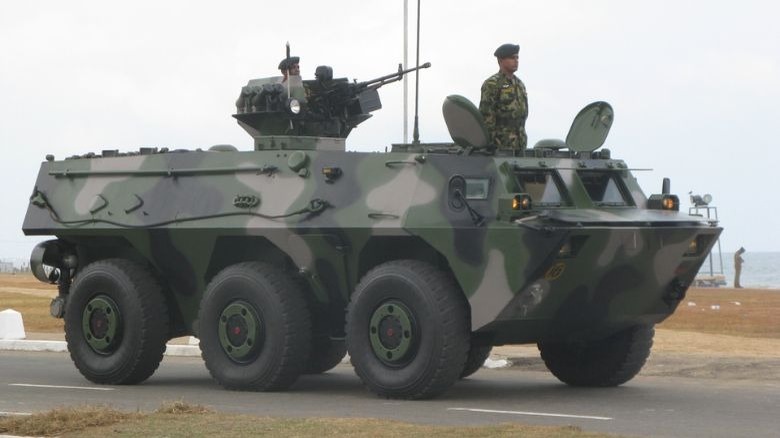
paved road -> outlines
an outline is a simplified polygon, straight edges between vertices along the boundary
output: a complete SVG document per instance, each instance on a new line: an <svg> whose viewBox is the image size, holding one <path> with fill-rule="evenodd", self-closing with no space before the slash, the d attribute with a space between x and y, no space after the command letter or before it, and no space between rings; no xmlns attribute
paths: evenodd
<svg viewBox="0 0 780 438"><path fill-rule="evenodd" d="M302 377L291 390L279 393L250 393L225 391L213 382L199 358L166 357L157 373L144 384L136 386L99 386L91 384L80 376L65 353L4 352L0 353L0 412L33 412L76 403L87 404L107 404L120 409L155 410L164 401L180 400L206 405L220 411L266 416L324 416L385 418L427 424L476 425L516 422L551 425L577 425L587 430L641 436L696 437L777 436L780 429L780 384L751 381L720 381L709 379L640 377L622 387L609 389L574 389L561 384L547 373L522 371L517 369L482 370L470 378L457 384L441 398L428 401L400 401L380 399L367 392L349 366L341 365L327 374Z"/></svg>

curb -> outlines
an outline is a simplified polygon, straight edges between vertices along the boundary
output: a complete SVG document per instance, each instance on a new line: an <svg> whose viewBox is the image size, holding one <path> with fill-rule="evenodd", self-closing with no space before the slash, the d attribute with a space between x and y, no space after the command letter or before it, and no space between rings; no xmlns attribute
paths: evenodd
<svg viewBox="0 0 780 438"><path fill-rule="evenodd" d="M68 352L66 341L23 340L0 340L0 350L11 351L46 352ZM167 344L164 355L171 356L200 356L201 352L199 347L195 345L183 345Z"/></svg>

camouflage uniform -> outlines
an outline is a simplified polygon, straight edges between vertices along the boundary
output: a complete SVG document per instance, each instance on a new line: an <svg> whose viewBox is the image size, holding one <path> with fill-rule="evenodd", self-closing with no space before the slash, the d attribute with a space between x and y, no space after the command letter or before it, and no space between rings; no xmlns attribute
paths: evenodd
<svg viewBox="0 0 780 438"><path fill-rule="evenodd" d="M527 92L524 85L520 79L513 74L511 80L500 72L485 80L481 88L481 97L479 109L483 116L487 129L491 136L491 143L499 148L525 149L527 144L527 136L525 130L525 124L528 114Z"/></svg>

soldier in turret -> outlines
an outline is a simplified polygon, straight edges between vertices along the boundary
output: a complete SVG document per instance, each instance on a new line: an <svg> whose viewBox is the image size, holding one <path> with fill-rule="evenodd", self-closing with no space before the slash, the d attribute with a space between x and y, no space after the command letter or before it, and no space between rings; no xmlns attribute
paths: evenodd
<svg viewBox="0 0 780 438"><path fill-rule="evenodd" d="M517 71L519 46L514 44L503 44L494 51L499 67L499 72L485 80L481 88L481 98L479 107L494 146L499 148L525 150L527 143L527 136L525 130L525 124L528 114L528 105L526 88L521 80L513 73Z"/></svg>
<svg viewBox="0 0 780 438"><path fill-rule="evenodd" d="M299 57L295 56L285 58L281 61L278 68L282 72L283 78L282 83L286 82L289 75L300 76Z"/></svg>

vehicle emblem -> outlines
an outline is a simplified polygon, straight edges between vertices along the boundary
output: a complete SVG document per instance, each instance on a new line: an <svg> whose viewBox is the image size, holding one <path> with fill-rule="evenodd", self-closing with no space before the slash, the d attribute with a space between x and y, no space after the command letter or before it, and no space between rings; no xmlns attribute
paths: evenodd
<svg viewBox="0 0 780 438"><path fill-rule="evenodd" d="M564 272L566 266L564 262L558 262L548 269L544 276L546 280L550 281L558 279Z"/></svg>

